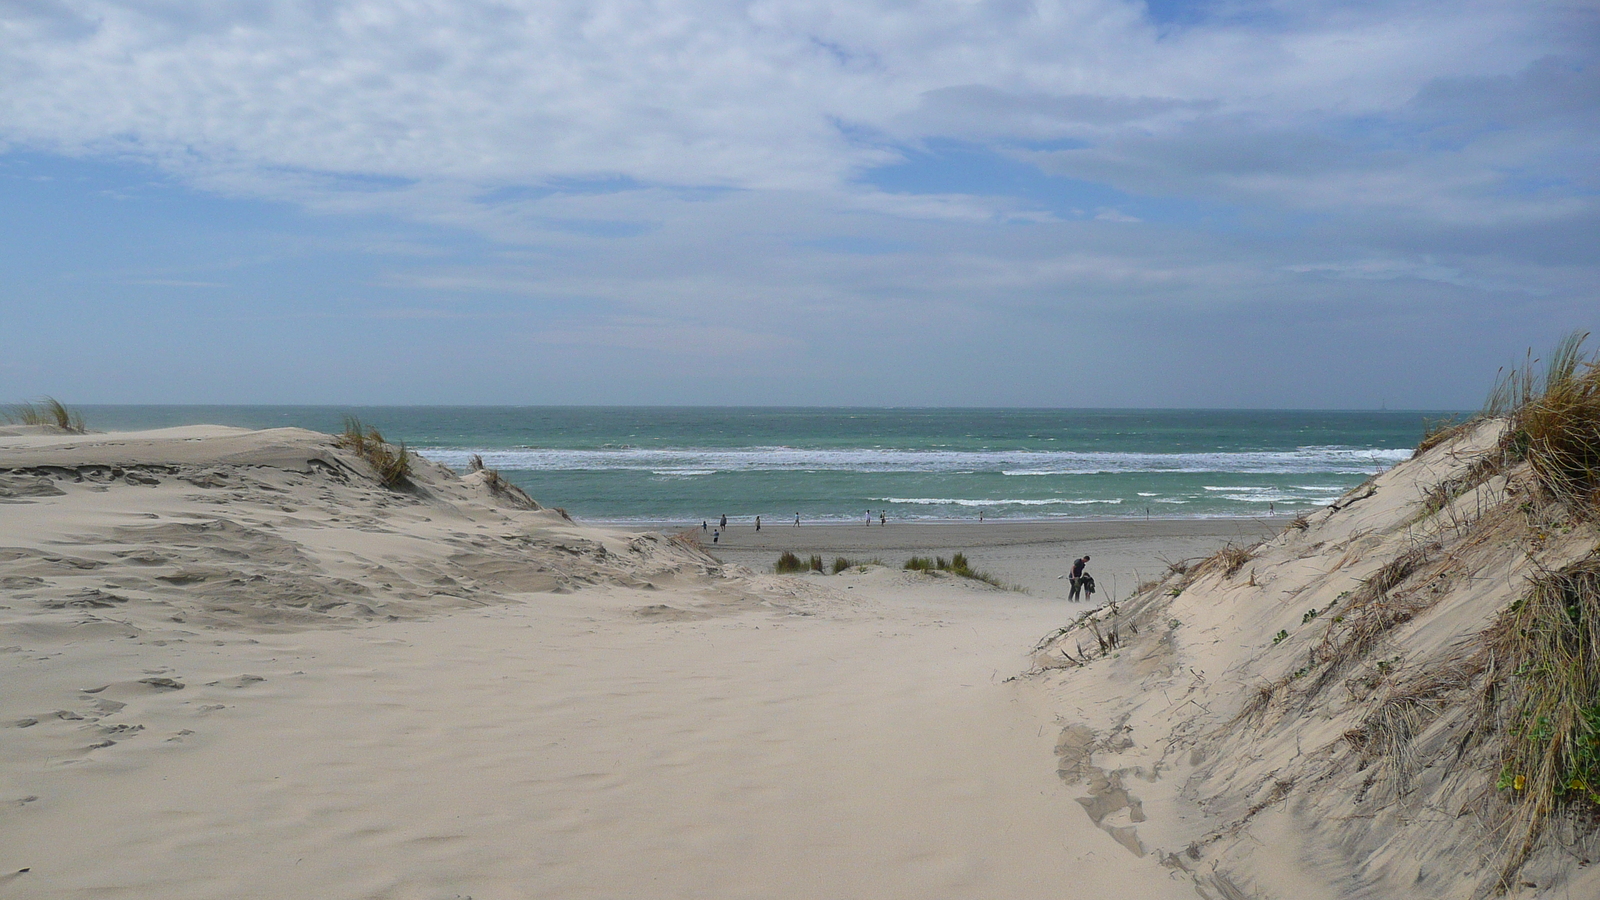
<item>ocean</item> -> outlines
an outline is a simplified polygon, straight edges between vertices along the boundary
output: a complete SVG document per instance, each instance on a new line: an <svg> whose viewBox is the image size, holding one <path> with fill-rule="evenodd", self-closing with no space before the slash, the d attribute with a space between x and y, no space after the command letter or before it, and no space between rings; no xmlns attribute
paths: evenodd
<svg viewBox="0 0 1600 900"><path fill-rule="evenodd" d="M209 423L259 428L292 425L333 433L350 413L428 458L463 470L474 453L545 505L562 507L584 521L621 524L693 525L725 515L744 524L759 514L765 523L860 521L870 511L897 520L1052 520L1095 517L1239 517L1302 513L1326 505L1351 487L1410 456L1428 422L1449 417L1448 412L1145 410L561 407L80 406L92 429L115 430Z"/></svg>

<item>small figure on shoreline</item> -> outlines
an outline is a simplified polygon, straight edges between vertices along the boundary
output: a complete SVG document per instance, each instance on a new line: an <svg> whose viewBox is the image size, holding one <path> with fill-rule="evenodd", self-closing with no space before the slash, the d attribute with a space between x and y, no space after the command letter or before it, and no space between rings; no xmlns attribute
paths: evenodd
<svg viewBox="0 0 1600 900"><path fill-rule="evenodd" d="M755 518L755 531L758 532L761 530L761 518L758 514Z"/></svg>
<svg viewBox="0 0 1600 900"><path fill-rule="evenodd" d="M1077 600L1084 586L1084 579L1087 577L1084 572L1087 563L1091 557L1086 555L1074 561L1070 577L1070 584L1069 601ZM1091 595L1094 589L1090 587Z"/></svg>
<svg viewBox="0 0 1600 900"><path fill-rule="evenodd" d="M708 529L708 523L705 519L702 522L702 533L706 532Z"/></svg>
<svg viewBox="0 0 1600 900"><path fill-rule="evenodd" d="M886 526L886 511L880 511L879 516L880 526Z"/></svg>
<svg viewBox="0 0 1600 900"><path fill-rule="evenodd" d="M719 543L720 534L720 530L712 530L712 536L714 545Z"/></svg>
<svg viewBox="0 0 1600 900"><path fill-rule="evenodd" d="M984 521L984 511L980 509L979 517L981 525Z"/></svg>
<svg viewBox="0 0 1600 900"><path fill-rule="evenodd" d="M872 514L870 508L866 513L864 524L870 526L872 518Z"/></svg>
<svg viewBox="0 0 1600 900"><path fill-rule="evenodd" d="M800 526L800 515L798 512L795 515L794 524L795 528Z"/></svg>
<svg viewBox="0 0 1600 900"><path fill-rule="evenodd" d="M727 528L727 517L724 513L720 519L720 528L724 530Z"/></svg>

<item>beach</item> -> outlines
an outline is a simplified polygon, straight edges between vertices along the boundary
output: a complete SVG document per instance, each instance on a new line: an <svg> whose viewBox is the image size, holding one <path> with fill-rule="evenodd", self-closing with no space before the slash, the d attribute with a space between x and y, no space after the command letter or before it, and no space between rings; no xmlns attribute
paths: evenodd
<svg viewBox="0 0 1600 900"><path fill-rule="evenodd" d="M1069 576L1074 560L1087 554L1091 560L1086 570L1096 578L1100 603L1129 594L1137 584L1163 575L1171 563L1203 558L1228 545L1249 546L1282 529L1292 518L1130 519L969 523L865 522L861 523L794 526L793 522L765 523L759 533L750 524L730 524L713 546L708 532L698 538L716 558L757 570L770 570L779 555L787 550L805 558L820 554L830 571L836 558L865 561L879 558L886 565L897 568L913 555L950 557L959 551L967 556L973 568L991 574L1007 585L1017 585L1040 600L1065 600L1069 594Z"/></svg>
<svg viewBox="0 0 1600 900"><path fill-rule="evenodd" d="M405 491L382 488L361 459L316 432L199 427L114 435L0 434L0 724L0 888L10 897L949 897L1193 896L1183 877L1136 857L1083 815L1082 788L1057 776L1058 720L1046 687L1026 678L1036 643L1090 605L1065 603L1061 566L1082 547L1116 580L1248 535L1259 523L812 527L733 531L712 557L658 534L588 527L496 489L489 479L420 462ZM901 571L900 554L949 549L1037 590L1022 594L966 579ZM885 556L890 565L835 575L769 575L776 550Z"/></svg>

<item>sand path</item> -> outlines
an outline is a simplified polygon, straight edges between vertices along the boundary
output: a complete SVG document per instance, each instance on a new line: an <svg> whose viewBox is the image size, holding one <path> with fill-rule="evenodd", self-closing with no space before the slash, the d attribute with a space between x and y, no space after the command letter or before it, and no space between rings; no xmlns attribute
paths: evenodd
<svg viewBox="0 0 1600 900"><path fill-rule="evenodd" d="M1025 648L1062 620L1061 604L961 586L907 589L899 572L830 578L835 594L804 586L786 600L606 589L368 627L135 645L107 635L71 654L112 687L78 701L126 703L115 721L144 728L94 751L7 754L6 788L40 797L4 812L6 870L32 869L0 881L7 897L455 897L1072 898L1135 890L1148 897L1193 897L1149 860L1136 860L1090 823L1054 770L1055 725L1035 687L1003 679L1026 667ZM186 684L180 691L138 683L153 670ZM46 738L43 727L6 731L8 741ZM14 665L7 678L39 669Z"/></svg>

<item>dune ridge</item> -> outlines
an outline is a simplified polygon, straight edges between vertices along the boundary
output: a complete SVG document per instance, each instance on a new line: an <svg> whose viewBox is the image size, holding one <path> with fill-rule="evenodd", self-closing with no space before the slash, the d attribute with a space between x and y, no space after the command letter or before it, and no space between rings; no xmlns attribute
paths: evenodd
<svg viewBox="0 0 1600 900"><path fill-rule="evenodd" d="M1176 567L1125 603L1098 611L1041 643L1031 678L1046 684L1062 707L1096 712L1065 724L1057 746L1062 778L1079 783L1090 818L1135 853L1191 874L1203 896L1397 897L1600 896L1600 848L1590 803L1579 794L1547 807L1549 819L1529 819L1512 745L1526 735L1510 696L1529 672L1507 671L1503 634L1509 615L1547 575L1594 563L1600 536L1593 522L1542 499L1528 464L1506 461L1506 418L1488 418L1464 428L1257 546L1228 550L1191 567Z"/></svg>

